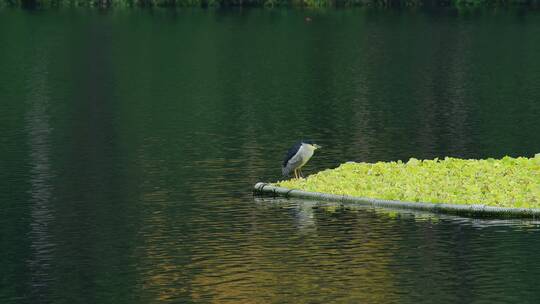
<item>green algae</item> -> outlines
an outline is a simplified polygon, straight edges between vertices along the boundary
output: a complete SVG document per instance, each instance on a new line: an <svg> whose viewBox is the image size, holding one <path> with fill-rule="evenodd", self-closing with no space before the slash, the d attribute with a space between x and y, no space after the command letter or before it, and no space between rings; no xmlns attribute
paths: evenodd
<svg viewBox="0 0 540 304"><path fill-rule="evenodd" d="M279 182L273 185L293 189L297 189L305 191L403 201L457 204L481 204L500 207L531 208L540 208L540 153L532 158L519 157L513 158L508 156L501 159L487 159L481 160L450 158L427 160L419 160L412 158L407 162L347 163L343 164L337 168L325 170L304 179L293 179Z"/></svg>

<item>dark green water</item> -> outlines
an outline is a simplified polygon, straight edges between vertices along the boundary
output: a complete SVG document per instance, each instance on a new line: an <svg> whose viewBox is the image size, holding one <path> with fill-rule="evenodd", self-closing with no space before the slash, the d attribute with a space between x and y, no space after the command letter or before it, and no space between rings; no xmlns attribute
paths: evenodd
<svg viewBox="0 0 540 304"><path fill-rule="evenodd" d="M452 156L474 158L535 155L540 149L540 13L500 9L464 12L450 10L426 11L342 10L331 11L255 10L209 11L192 10L60 11L34 12L0 9L0 303L539 303L540 226L537 222L476 220L414 213L320 205L312 202L252 198L251 188L255 182L279 179L281 159L289 145L301 138L312 138L324 146L303 171L308 174L349 161L373 161Z"/></svg>

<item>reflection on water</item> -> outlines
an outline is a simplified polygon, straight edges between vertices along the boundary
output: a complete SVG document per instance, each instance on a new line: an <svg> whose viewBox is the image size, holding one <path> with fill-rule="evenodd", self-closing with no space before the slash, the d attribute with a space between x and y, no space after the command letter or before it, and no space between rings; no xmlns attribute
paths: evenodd
<svg viewBox="0 0 540 304"><path fill-rule="evenodd" d="M535 221L495 221L307 201L253 198L250 190L256 182L280 179L280 163L288 146L300 138L313 138L324 146L304 169L306 175L349 161L371 161L452 156L469 157L531 156L540 151L539 106L540 49L539 14L487 10L473 16L452 11L397 11L347 10L313 12L312 22L304 23L305 12L286 10L170 10L97 12L87 11L26 12L0 10L0 41L14 42L0 45L0 103L0 242L0 303L493 303L538 303L538 265L539 223Z"/></svg>
<svg viewBox="0 0 540 304"><path fill-rule="evenodd" d="M138 268L140 272L141 287L150 293L149 297L150 301L171 301L178 297L185 297L186 291L183 285L183 263L178 263L177 257L183 253L178 251L178 245L183 239L171 239L170 232L178 228L173 227L170 218L172 214L168 211L170 206L174 203L171 196L174 188L166 181L170 173L164 160L152 156L152 148L163 144L159 138L145 138L138 152L139 161L141 168L140 202L143 209L142 224L139 234L145 245L140 248Z"/></svg>
<svg viewBox="0 0 540 304"><path fill-rule="evenodd" d="M50 296L50 287L52 278L51 271L51 265L55 248L55 242L50 232L51 226L55 219L54 211L51 206L52 186L53 174L50 159L50 134L52 130L49 122L50 118L48 114L49 104L47 81L47 68L48 62L46 56L38 56L34 65L27 88L28 96L29 111L26 118L27 122L26 130L28 135L30 160L30 207L30 229L28 234L31 244L31 257L28 262L31 277L30 281L32 296L35 302L47 301Z"/></svg>
<svg viewBox="0 0 540 304"><path fill-rule="evenodd" d="M472 219L403 210L379 209L351 204L341 204L300 200L274 199L256 199L257 207L289 213L292 221L303 218L307 209L311 209L312 220L317 228L306 234L302 226L297 226L302 237L302 251L306 252L307 260L317 259L317 266L331 264L331 268L327 269L332 275L339 274L336 285L322 273L318 276L333 293L336 302L364 301L373 303L388 302L430 302L434 298L447 302L469 301L471 296L480 301L506 301L526 295L531 296L536 295L532 284L516 292L509 286L516 286L539 274L534 270L530 270L521 262L515 263L515 257L519 256L531 263L536 259L527 246L523 248L515 247L525 239L533 242L540 228L538 221ZM507 271L499 269L495 264L516 266L515 273L517 277L501 278L500 274ZM309 299L319 299L312 294L318 294L318 284L303 287ZM496 292L492 295L480 291L470 292L478 286L482 286Z"/></svg>

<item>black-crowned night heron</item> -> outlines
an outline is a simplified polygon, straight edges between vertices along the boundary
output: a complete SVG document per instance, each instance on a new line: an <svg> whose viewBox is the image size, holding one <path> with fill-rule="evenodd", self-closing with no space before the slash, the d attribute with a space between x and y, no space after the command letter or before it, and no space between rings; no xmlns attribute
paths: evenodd
<svg viewBox="0 0 540 304"><path fill-rule="evenodd" d="M293 171L295 178L302 177L302 174L300 170L309 160L313 155L315 150L322 147L309 140L302 140L294 145L289 149L285 158L282 165L282 173L284 177L289 177Z"/></svg>

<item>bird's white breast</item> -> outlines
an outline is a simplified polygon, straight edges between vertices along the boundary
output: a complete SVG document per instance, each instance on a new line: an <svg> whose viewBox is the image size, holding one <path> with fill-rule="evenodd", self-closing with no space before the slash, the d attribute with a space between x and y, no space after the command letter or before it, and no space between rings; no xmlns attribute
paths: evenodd
<svg viewBox="0 0 540 304"><path fill-rule="evenodd" d="M302 144L297 154L300 157L301 161L301 165L299 166L303 166L313 155L314 153L314 150L310 145Z"/></svg>

